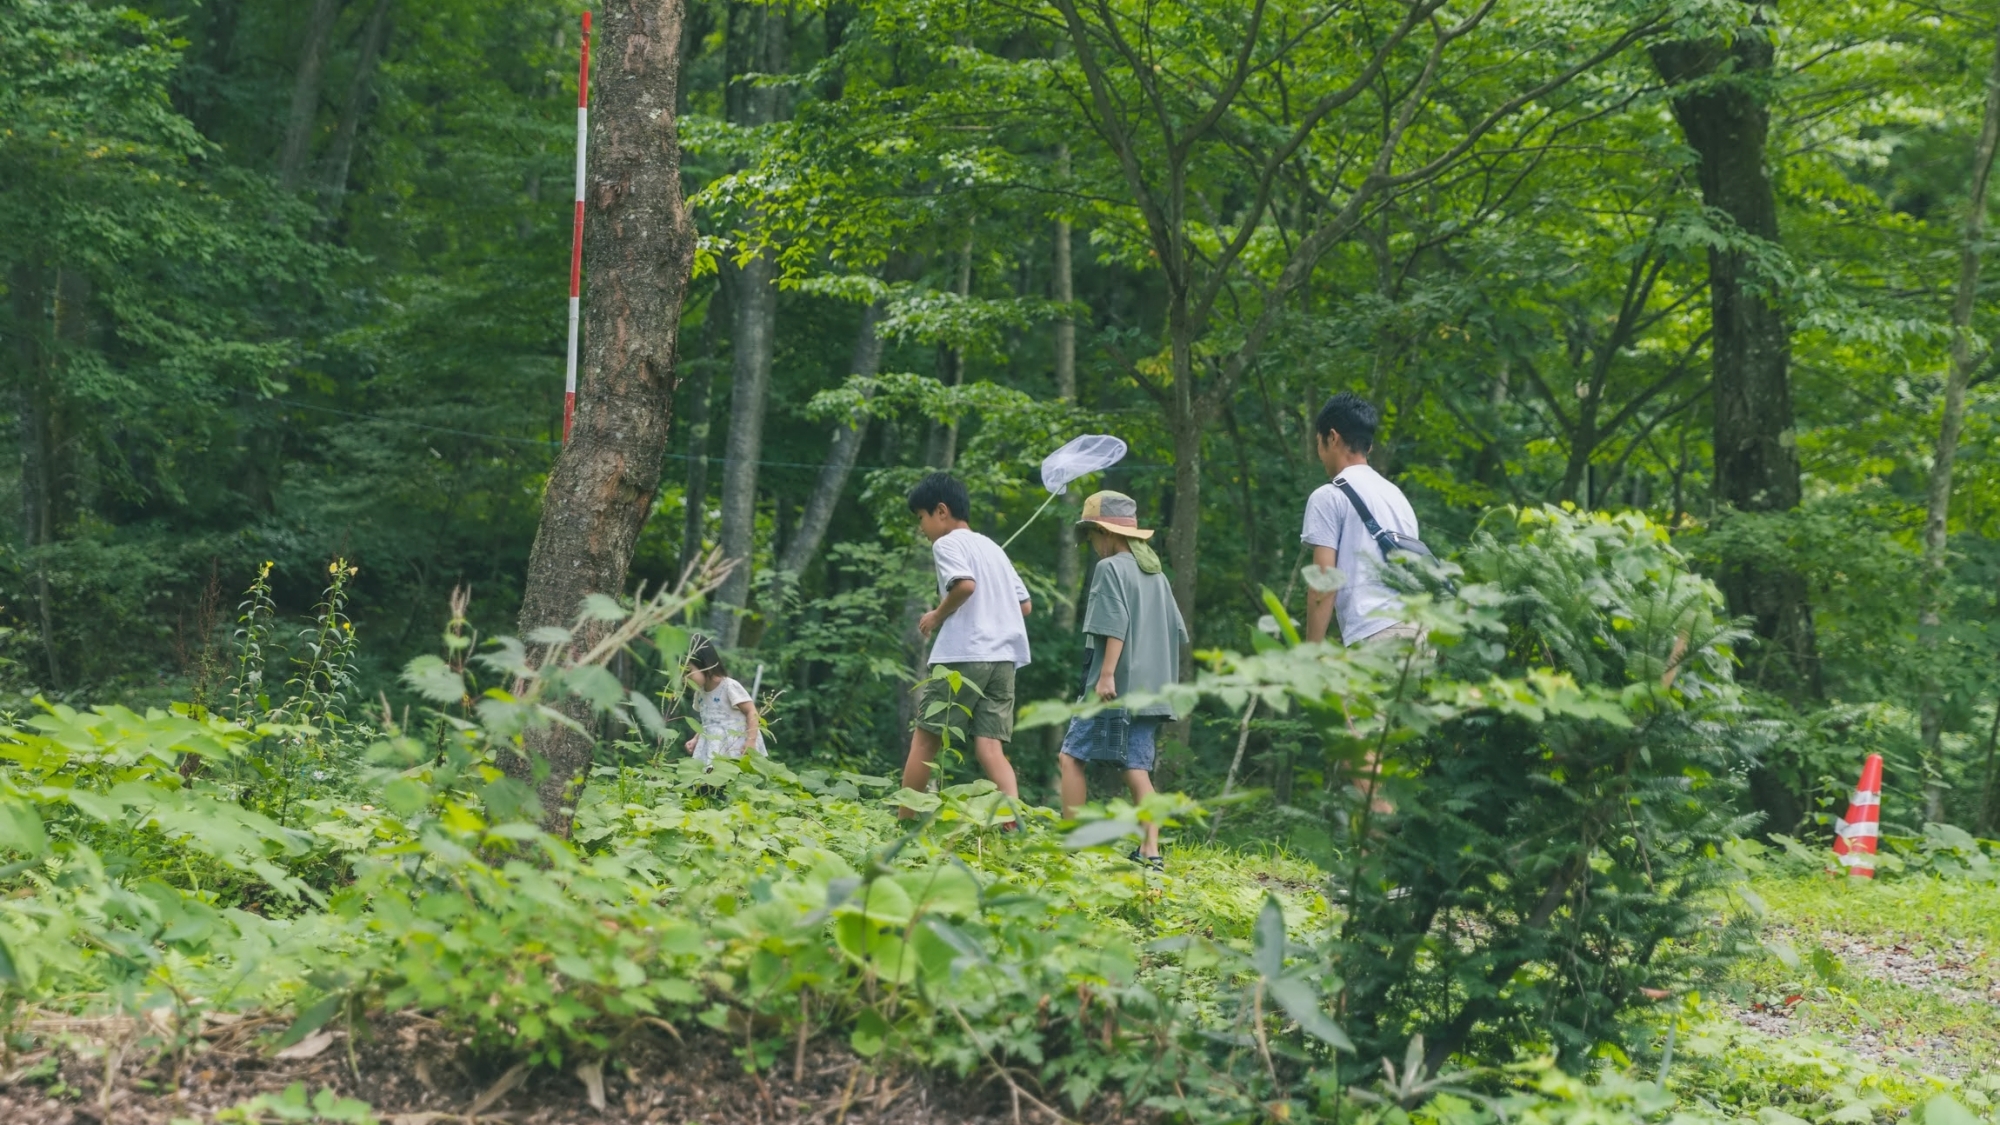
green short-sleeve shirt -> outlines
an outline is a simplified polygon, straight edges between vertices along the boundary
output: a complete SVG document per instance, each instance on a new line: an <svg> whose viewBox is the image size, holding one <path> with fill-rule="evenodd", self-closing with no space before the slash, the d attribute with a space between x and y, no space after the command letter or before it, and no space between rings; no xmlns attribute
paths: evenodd
<svg viewBox="0 0 2000 1125"><path fill-rule="evenodd" d="M1154 693L1177 683L1182 655L1188 644L1188 635L1167 577L1163 573L1145 574L1130 553L1120 552L1095 563L1082 630L1086 634L1091 654L1085 681L1086 693L1094 687L1102 671L1103 647L1098 638L1115 637L1125 642L1114 675L1119 696ZM1173 716L1171 705L1157 703L1138 708L1136 714Z"/></svg>

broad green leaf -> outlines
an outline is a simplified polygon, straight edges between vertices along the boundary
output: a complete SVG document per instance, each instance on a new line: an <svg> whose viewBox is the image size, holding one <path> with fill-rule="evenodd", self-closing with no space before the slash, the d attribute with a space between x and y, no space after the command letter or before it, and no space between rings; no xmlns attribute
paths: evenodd
<svg viewBox="0 0 2000 1125"><path fill-rule="evenodd" d="M1267 587L1260 588L1261 600L1288 646L1295 647L1301 644L1301 638L1292 620L1278 596Z"/></svg>
<svg viewBox="0 0 2000 1125"><path fill-rule="evenodd" d="M1141 828L1134 818L1111 818L1087 823L1074 830L1065 838L1063 848L1073 851L1101 846L1115 841L1140 836Z"/></svg>
<svg viewBox="0 0 2000 1125"><path fill-rule="evenodd" d="M596 665L584 665L566 671L563 678L565 688L574 696L583 700L600 712L606 712L617 706L625 697L625 689L614 674L604 667Z"/></svg>
<svg viewBox="0 0 2000 1125"><path fill-rule="evenodd" d="M920 813L930 812L940 807L943 799L937 794L922 792L903 787L888 799L891 804Z"/></svg>
<svg viewBox="0 0 2000 1125"><path fill-rule="evenodd" d="M1321 999L1316 990L1304 979L1297 977L1283 977L1268 981L1267 988L1270 996L1307 1033L1336 1049L1350 1052L1354 1051L1354 1045L1344 1032L1324 1011Z"/></svg>
<svg viewBox="0 0 2000 1125"><path fill-rule="evenodd" d="M848 901L842 909L856 910L877 921L895 924L907 923L915 913L914 899L898 876L873 880L863 885ZM977 892L974 888L975 903Z"/></svg>
<svg viewBox="0 0 2000 1125"><path fill-rule="evenodd" d="M1965 1105L1947 1093L1941 1093L1924 1104L1924 1125L1984 1125Z"/></svg>
<svg viewBox="0 0 2000 1125"><path fill-rule="evenodd" d="M0 849L20 852L35 858L47 853L48 842L42 821L36 810L27 802L12 798L0 798Z"/></svg>
<svg viewBox="0 0 2000 1125"><path fill-rule="evenodd" d="M294 1045L326 1024L341 1008L347 998L346 993L329 993L319 997L312 1003L301 1010L277 1043L280 1048Z"/></svg>
<svg viewBox="0 0 2000 1125"><path fill-rule="evenodd" d="M1283 974L1286 943L1286 933L1282 907L1275 896L1268 893L1253 930L1253 964L1267 982L1276 982Z"/></svg>
<svg viewBox="0 0 2000 1125"><path fill-rule="evenodd" d="M864 1008L857 1019L849 1040L853 1050L863 1058L873 1058L882 1051L890 1029L886 1021L873 1008Z"/></svg>
<svg viewBox="0 0 2000 1125"><path fill-rule="evenodd" d="M425 654L412 659L406 666L402 676L403 682L425 699L435 704L446 705L460 702L466 694L463 676L437 656Z"/></svg>
<svg viewBox="0 0 2000 1125"><path fill-rule="evenodd" d="M963 918L977 913L981 889L976 879L960 865L948 863L923 871L900 873L894 880L906 893L915 910L940 914L948 917Z"/></svg>

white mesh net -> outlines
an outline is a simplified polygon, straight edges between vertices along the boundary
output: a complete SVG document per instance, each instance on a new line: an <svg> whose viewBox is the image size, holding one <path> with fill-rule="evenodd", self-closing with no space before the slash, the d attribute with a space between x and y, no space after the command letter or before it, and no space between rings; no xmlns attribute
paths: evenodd
<svg viewBox="0 0 2000 1125"><path fill-rule="evenodd" d="M1107 435L1083 435L1069 442L1046 457L1041 464L1042 481L1047 491L1054 495L1064 494L1071 482L1114 465L1126 455L1128 445L1121 439Z"/></svg>

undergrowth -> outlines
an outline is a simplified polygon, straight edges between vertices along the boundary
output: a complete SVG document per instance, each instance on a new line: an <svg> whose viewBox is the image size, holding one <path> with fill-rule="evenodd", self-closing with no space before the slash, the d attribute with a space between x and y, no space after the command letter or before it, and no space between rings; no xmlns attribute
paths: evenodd
<svg viewBox="0 0 2000 1125"><path fill-rule="evenodd" d="M0 980L10 1049L38 1013L140 1013L146 1050L190 1054L211 1013L284 1013L273 1047L409 1007L431 1013L483 1056L564 1069L615 1064L621 1043L648 1026L710 1028L754 1075L793 1065L809 1040L835 1035L858 1055L994 1079L1050 1113L1081 1113L1107 1093L1188 1121L1484 1122L1795 1117L1854 1125L1941 1092L1799 1044L1757 1044L1691 991L1756 950L1746 880L1767 863L1729 833L1729 778L1744 765L1718 598L1644 521L1540 510L1485 535L1458 568L1411 576L1411 607L1431 628L1428 646L1351 650L1274 640L1252 655L1211 654L1188 695L1294 715L1318 733L1329 779L1381 760L1388 808L1334 783L1321 796L1330 868L1282 852L1207 845L1203 808L1174 794L1090 809L1075 824L1007 800L984 781L920 794L880 778L752 758L703 768L679 752L679 679L642 692L606 668L619 652L644 647L662 664L686 648L684 593L624 606L594 598L570 630L472 646L456 601L443 656L412 663L406 680L434 709L410 720L344 698L353 645L338 562L316 619L287 654L257 586L246 600L235 674L219 709L44 708L0 727ZM529 788L500 768L543 727L593 712L611 733L565 835L548 832ZM1166 826L1171 868L1162 876L1122 858L1145 821ZM298 1091L245 1114L363 1113ZM1913 853L1925 879L1978 864L1939 846ZM1984 1086L1968 1081L1960 1100L1984 1113Z"/></svg>

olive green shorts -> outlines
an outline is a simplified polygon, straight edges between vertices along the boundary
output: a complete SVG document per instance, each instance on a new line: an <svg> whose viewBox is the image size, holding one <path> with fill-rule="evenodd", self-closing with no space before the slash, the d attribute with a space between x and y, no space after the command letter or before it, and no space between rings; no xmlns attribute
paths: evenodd
<svg viewBox="0 0 2000 1125"><path fill-rule="evenodd" d="M949 727L949 738L955 746L964 747L968 741L968 723L971 738L992 738L1006 744L1012 737L1016 668L1011 661L942 664L932 668L935 677L923 683L919 700L917 726L923 730L943 735ZM950 680L936 674L941 669L959 674L960 689L953 693Z"/></svg>

